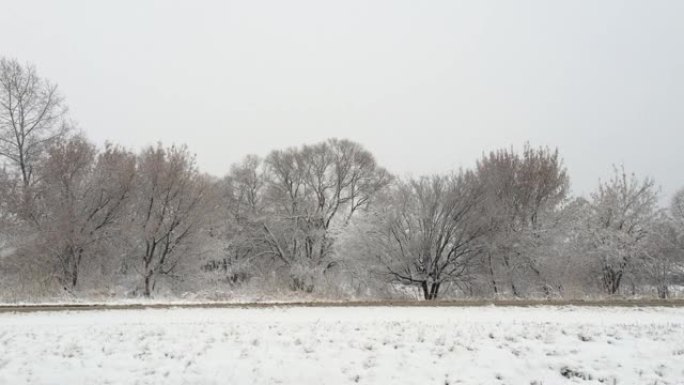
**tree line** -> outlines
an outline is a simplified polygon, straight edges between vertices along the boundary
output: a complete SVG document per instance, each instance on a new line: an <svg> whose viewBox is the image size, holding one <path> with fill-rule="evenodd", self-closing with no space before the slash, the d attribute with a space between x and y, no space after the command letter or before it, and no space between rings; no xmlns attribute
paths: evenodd
<svg viewBox="0 0 684 385"><path fill-rule="evenodd" d="M56 85L39 76L33 66L2 57L0 69L0 299L23 300L64 296L87 297L116 297L164 295L221 298L240 295L255 298L290 296L337 298L403 298L576 297L616 295L643 295L667 298L684 285L684 190L678 192L669 208L658 207L658 191L652 178L639 178L619 167L587 197L570 196L568 173L557 150L527 145L520 151L505 148L482 155L474 167L444 174L405 178L390 174L361 144L342 138L273 151L265 156L248 155L219 179L200 172L192 153L184 146L153 145L136 151L111 143L98 147L73 128L64 99Z"/></svg>

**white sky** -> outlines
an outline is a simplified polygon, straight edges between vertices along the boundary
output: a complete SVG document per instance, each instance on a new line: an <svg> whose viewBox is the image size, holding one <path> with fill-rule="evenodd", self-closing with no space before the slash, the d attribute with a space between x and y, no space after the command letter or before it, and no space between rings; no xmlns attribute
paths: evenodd
<svg viewBox="0 0 684 385"><path fill-rule="evenodd" d="M265 154L272 149L319 141L329 137L344 137L363 143L387 169L400 175L415 175L471 166L483 151L524 144L558 146L571 175L574 194L591 192L600 177L608 177L615 162L642 176L653 176L662 187L664 204L684 182L684 1L576 1L372 1L368 0L322 1L70 1L0 0L0 54L36 64L40 74L58 83L79 126L99 144L107 139L137 148L161 140L165 143L186 143L196 153L202 170L221 176L247 153Z"/></svg>

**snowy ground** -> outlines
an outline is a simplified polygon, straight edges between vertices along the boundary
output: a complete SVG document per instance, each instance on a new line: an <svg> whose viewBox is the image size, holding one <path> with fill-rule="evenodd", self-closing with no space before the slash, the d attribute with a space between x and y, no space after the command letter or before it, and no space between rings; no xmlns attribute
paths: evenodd
<svg viewBox="0 0 684 385"><path fill-rule="evenodd" d="M0 384L393 384L548 384L684 384L684 308L619 308L543 307L521 308L469 307L419 308L357 307L299 308L255 309L175 309L0 313Z"/></svg>

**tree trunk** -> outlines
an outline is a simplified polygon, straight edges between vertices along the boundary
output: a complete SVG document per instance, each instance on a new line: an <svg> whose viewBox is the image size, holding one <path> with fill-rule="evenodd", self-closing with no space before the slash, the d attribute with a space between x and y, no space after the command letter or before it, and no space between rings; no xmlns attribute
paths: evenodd
<svg viewBox="0 0 684 385"><path fill-rule="evenodd" d="M145 276L144 279L144 289L143 296L149 298L151 295L151 290L153 285L152 280L152 272L148 271Z"/></svg>
<svg viewBox="0 0 684 385"><path fill-rule="evenodd" d="M423 292L423 296L425 300L429 300L429 291L427 281L423 281L422 283L421 281L421 291Z"/></svg>
<svg viewBox="0 0 684 385"><path fill-rule="evenodd" d="M75 265L71 268L73 269L71 275L71 288L74 289L75 289L77 284L78 278L78 269L76 264L73 264Z"/></svg>
<svg viewBox="0 0 684 385"><path fill-rule="evenodd" d="M148 246L146 252L146 253L143 257L144 284L143 287L143 297L150 297L154 284L153 280L154 270L151 266L152 266L152 261L154 257L154 253L156 246L154 243L152 247Z"/></svg>
<svg viewBox="0 0 684 385"><path fill-rule="evenodd" d="M79 268L82 257L83 252L83 248L79 247L78 247L74 254L72 258L73 263L71 275L71 285L72 289L75 289L77 285L78 281L79 273Z"/></svg>
<svg viewBox="0 0 684 385"><path fill-rule="evenodd" d="M434 300L437 299L440 287L440 283L433 283L431 288L430 295L430 300Z"/></svg>
<svg viewBox="0 0 684 385"><path fill-rule="evenodd" d="M488 263L489 271L491 279L491 283L493 288L494 295L498 297L498 289L494 273L492 259L491 253L489 253L488 256Z"/></svg>
<svg viewBox="0 0 684 385"><path fill-rule="evenodd" d="M503 260L509 274L509 278L510 278L512 292L515 297L519 297L519 294L514 282L513 274L512 270L510 266L509 259L505 254Z"/></svg>
<svg viewBox="0 0 684 385"><path fill-rule="evenodd" d="M433 300L437 299L439 293L440 283L434 283L428 284L427 280L422 282L421 283L421 291L423 292L423 296L425 300Z"/></svg>
<svg viewBox="0 0 684 385"><path fill-rule="evenodd" d="M657 290L658 296L660 299L665 299L669 298L669 288L667 284L661 284L657 286Z"/></svg>
<svg viewBox="0 0 684 385"><path fill-rule="evenodd" d="M532 264L530 264L530 268L536 275L539 280L542 284L542 289L546 298L549 298L551 295L551 288L549 284L547 283L546 279L542 277L541 271L538 269Z"/></svg>
<svg viewBox="0 0 684 385"><path fill-rule="evenodd" d="M616 271L607 266L604 266L603 271L603 282L604 288L607 294L611 294L612 295L617 293L619 289L622 276L622 271Z"/></svg>

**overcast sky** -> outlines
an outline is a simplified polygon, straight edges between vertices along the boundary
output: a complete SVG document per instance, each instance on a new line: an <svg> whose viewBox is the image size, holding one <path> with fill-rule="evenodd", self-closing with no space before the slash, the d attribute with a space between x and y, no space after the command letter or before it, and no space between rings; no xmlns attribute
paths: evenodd
<svg viewBox="0 0 684 385"><path fill-rule="evenodd" d="M609 177L614 164L623 163L628 170L654 177L662 189L664 204L684 182L684 1L468 1L292 1L54 1L0 0L0 54L35 64L40 74L58 83L80 128L99 144L109 140L137 148L158 141L189 144L204 171L221 176L247 153L265 154L272 149L316 142L333 136L356 140L372 151L383 166L400 175L416 175L472 166L483 151L525 144L558 146L570 173L574 194L587 194L601 178Z"/></svg>

